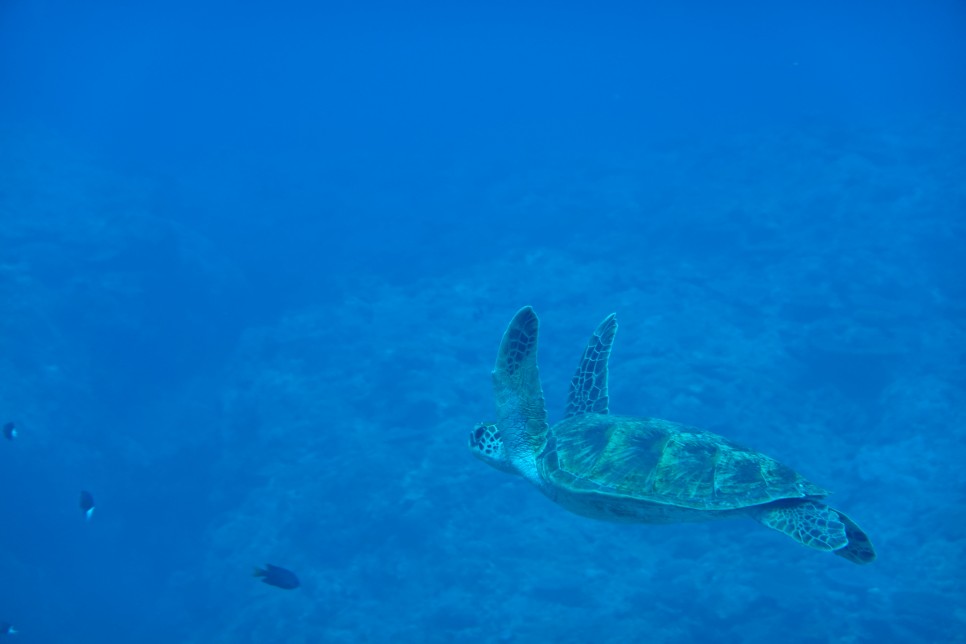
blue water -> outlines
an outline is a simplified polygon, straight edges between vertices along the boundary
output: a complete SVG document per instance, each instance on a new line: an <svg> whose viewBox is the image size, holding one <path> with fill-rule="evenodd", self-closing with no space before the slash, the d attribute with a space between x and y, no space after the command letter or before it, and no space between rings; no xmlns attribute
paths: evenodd
<svg viewBox="0 0 966 644"><path fill-rule="evenodd" d="M0 422L16 421L20 436L0 443L0 619L19 631L10 641L34 643L596 642L966 642L966 261L966 7L961 2L657 3L529 3L425 4L194 2L137 3L6 0L0 6ZM540 368L551 422L562 417L570 375L595 324L615 310L621 323L611 363L610 410L695 424L771 455L833 492L829 502L854 518L873 539L879 559L867 567L811 550L748 520L672 525L609 524L569 514L523 480L486 467L466 449L469 430L495 415L489 376L506 323L526 303L541 316ZM296 571L303 585L287 591L259 583L251 570L268 562ZM81 489L91 491L98 504L90 522L77 505Z"/></svg>

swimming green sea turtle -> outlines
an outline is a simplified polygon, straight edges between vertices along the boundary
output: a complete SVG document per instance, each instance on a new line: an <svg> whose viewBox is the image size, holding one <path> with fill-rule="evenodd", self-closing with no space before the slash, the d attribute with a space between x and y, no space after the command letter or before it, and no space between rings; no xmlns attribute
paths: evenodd
<svg viewBox="0 0 966 644"><path fill-rule="evenodd" d="M497 423L480 425L471 432L468 444L475 455L495 468L525 477L555 502L580 515L604 520L655 523L698 521L747 515L813 549L831 552L859 564L871 563L876 556L869 538L849 517L819 501L829 493L770 457L742 447L712 433L661 419L609 415L608 403L608 360L617 329L616 314L606 317L590 339L571 383L565 419L549 427L537 364L538 318L530 306L519 310L505 331L492 377L497 409Z"/></svg>

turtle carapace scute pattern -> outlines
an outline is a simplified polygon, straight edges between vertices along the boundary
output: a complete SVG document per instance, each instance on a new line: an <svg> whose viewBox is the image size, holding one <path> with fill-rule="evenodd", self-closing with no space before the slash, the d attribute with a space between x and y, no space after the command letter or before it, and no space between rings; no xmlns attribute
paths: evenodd
<svg viewBox="0 0 966 644"><path fill-rule="evenodd" d="M497 469L525 477L551 499L574 513L601 520L650 523L701 521L741 516L749 517L813 549L830 552L858 564L870 563L877 556L867 535L849 517L821 501L829 493L776 460L707 431L660 419L613 415L609 412L608 363L617 328L616 314L608 315L592 334L572 380L564 419L549 426L537 366L538 318L529 305L516 313L503 337L492 377L497 411L496 422L479 424L470 434L469 445L475 455Z"/></svg>

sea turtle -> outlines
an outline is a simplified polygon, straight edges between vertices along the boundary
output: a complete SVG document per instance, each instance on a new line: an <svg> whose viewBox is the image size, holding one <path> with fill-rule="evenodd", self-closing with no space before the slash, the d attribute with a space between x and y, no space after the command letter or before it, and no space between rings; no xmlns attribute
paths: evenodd
<svg viewBox="0 0 966 644"><path fill-rule="evenodd" d="M608 407L608 361L617 328L616 314L605 317L590 339L571 383L565 418L551 427L548 423L537 363L538 318L530 306L519 309L504 334L492 376L498 421L479 425L469 435L469 446L475 455L497 469L523 476L552 500L577 514L602 520L655 523L698 521L747 515L813 549L832 552L857 564L870 563L876 556L869 538L849 517L819 501L829 493L771 457L742 447L711 432L660 419L610 415Z"/></svg>

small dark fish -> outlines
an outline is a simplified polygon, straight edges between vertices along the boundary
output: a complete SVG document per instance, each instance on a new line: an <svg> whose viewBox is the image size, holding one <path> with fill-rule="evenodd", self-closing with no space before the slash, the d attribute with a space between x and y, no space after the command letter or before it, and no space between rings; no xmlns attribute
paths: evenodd
<svg viewBox="0 0 966 644"><path fill-rule="evenodd" d="M298 577L290 570L270 564L266 564L265 568L256 568L254 572L254 576L261 577L264 583L285 589L293 589L299 587L300 583Z"/></svg>
<svg viewBox="0 0 966 644"><path fill-rule="evenodd" d="M93 496L90 492L83 490L80 495L80 501L79 506L84 512L87 519L90 520L91 517L95 508L95 504Z"/></svg>
<svg viewBox="0 0 966 644"><path fill-rule="evenodd" d="M3 425L2 431L5 438L9 440L12 440L16 438L18 434L16 428L15 422L8 422Z"/></svg>
<svg viewBox="0 0 966 644"><path fill-rule="evenodd" d="M0 621L0 636L7 635L11 635L17 633L17 632L10 623L6 622Z"/></svg>

